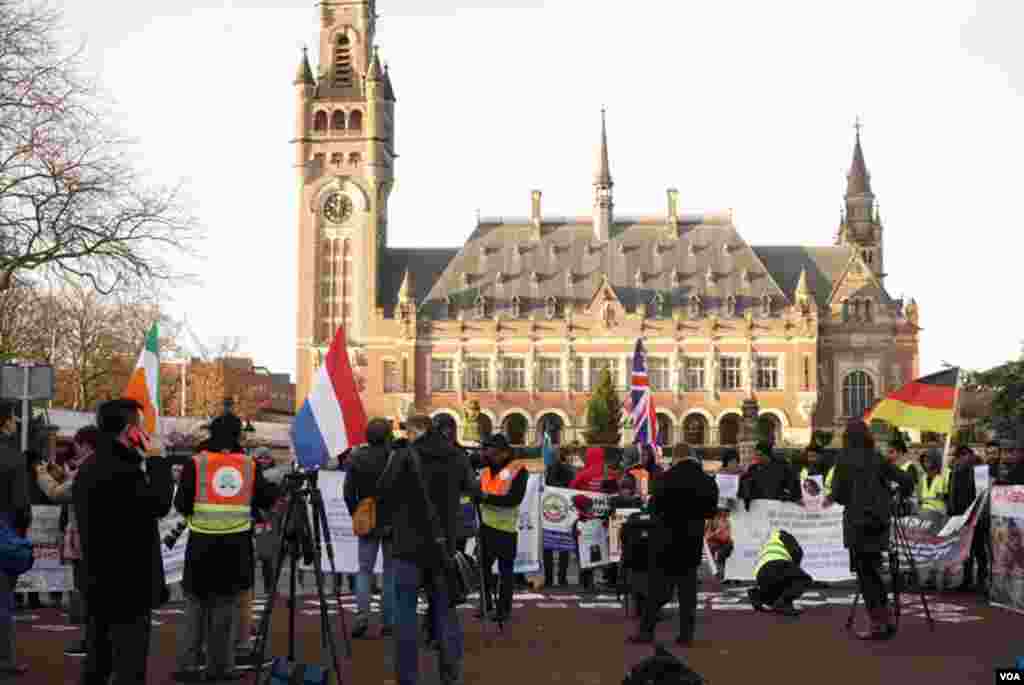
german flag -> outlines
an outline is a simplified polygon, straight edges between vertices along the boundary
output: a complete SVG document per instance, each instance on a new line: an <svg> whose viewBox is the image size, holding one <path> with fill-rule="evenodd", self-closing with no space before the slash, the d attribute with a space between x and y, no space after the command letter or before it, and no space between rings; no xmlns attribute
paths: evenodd
<svg viewBox="0 0 1024 685"><path fill-rule="evenodd" d="M880 420L901 428L913 428L925 431L943 434L949 432L953 425L956 399L956 391L959 374L959 368L951 368L914 380L884 397L864 415L864 419L868 424L873 420Z"/></svg>

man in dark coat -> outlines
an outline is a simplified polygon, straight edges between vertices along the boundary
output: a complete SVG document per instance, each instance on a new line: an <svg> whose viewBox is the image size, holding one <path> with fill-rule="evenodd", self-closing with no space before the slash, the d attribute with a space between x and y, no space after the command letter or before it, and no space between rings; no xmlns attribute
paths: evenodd
<svg viewBox="0 0 1024 685"><path fill-rule="evenodd" d="M187 683L199 676L201 649L206 642L209 679L229 678L236 667L235 643L237 635L237 617L241 597L254 585L255 565L253 533L251 527L247 531L225 534L211 534L190 530L186 550L182 586L186 599L186 615L179 638L177 680ZM244 453L240 444L242 424L235 416L226 414L213 420L210 426L211 438L202 444L201 452ZM188 520L195 512L197 469L195 459L191 459L184 466L173 505ZM253 467L254 482L251 506L254 515L258 515L258 510L271 508L279 495L279 489L265 480L261 470Z"/></svg>
<svg viewBox="0 0 1024 685"><path fill-rule="evenodd" d="M395 665L398 685L416 685L418 678L418 636L417 603L420 586L426 586L433 607L434 633L438 640L440 651L439 667L442 685L460 682L462 677L463 637L457 612L449 604L444 566L454 553L462 493L475 494L468 472L454 447L434 431L429 416L413 416L408 421L409 446L395 451L378 484L379 505L392 520L392 561L395 592L393 615L396 640Z"/></svg>
<svg viewBox="0 0 1024 685"><path fill-rule="evenodd" d="M168 596L160 547L159 520L168 514L172 505L173 485L169 461L159 456L143 456L148 444L140 429L141 407L135 400L120 399L103 403L97 413L97 424L101 433L94 456L81 467L73 492L73 503L81 541L84 588L89 607L88 650L81 681L83 685L106 685L111 675L116 683L145 684L150 641L151 611L165 602Z"/></svg>
<svg viewBox="0 0 1024 685"><path fill-rule="evenodd" d="M387 511L379 507L376 510L376 528L367 535L358 538L358 573L356 577L356 591L358 612L352 631L352 638L362 638L367 632L369 623L371 582L378 554L382 554L383 586L381 612L381 636L390 636L392 629L393 584L391 564L390 521ZM390 454L391 422L385 419L375 418L368 423L366 433L368 444L353 450L345 480L343 496L350 515L354 515L360 503L369 498L378 498L377 484L386 467Z"/></svg>
<svg viewBox="0 0 1024 685"><path fill-rule="evenodd" d="M15 530L24 530L30 526L31 512L28 496L28 476L24 458L17 443L18 436L16 431L15 406L9 402L0 402L0 520L0 524ZM16 578L0 573L0 677L21 675L27 672L27 668L16 663L14 611L15 603L13 591Z"/></svg>
<svg viewBox="0 0 1024 685"><path fill-rule="evenodd" d="M649 643L653 641L658 614L662 606L670 600L674 591L678 591L680 623L677 645L689 646L694 638L698 580L698 568L702 559L706 521L714 516L717 510L719 494L716 480L705 473L699 460L690 449L687 455L653 483L648 509L658 523L652 532L651 590L640 623L639 630L629 641L636 643Z"/></svg>
<svg viewBox="0 0 1024 685"><path fill-rule="evenodd" d="M797 471L786 461L777 454L770 443L762 442L757 444L756 451L759 459L741 478L738 496L749 510L750 501L761 499L794 502L801 502L801 490Z"/></svg>

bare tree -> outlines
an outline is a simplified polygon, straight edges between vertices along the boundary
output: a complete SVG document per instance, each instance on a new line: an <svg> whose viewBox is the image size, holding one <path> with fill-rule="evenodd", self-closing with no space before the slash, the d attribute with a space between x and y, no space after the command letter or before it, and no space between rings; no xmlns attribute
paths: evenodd
<svg viewBox="0 0 1024 685"><path fill-rule="evenodd" d="M11 287L15 274L39 269L88 280L96 291L107 294L129 282L155 283L177 277L167 258L173 254L191 251L191 243L200 236L195 220L185 208L179 189L147 186L126 153L132 142L109 130L102 102L95 87L82 76L79 52L66 55L57 37L63 15L40 0L0 0L0 292Z"/></svg>

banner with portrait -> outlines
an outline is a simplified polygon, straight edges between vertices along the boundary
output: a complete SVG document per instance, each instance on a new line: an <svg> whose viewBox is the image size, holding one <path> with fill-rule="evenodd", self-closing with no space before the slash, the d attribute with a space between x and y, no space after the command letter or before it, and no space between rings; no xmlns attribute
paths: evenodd
<svg viewBox="0 0 1024 685"><path fill-rule="evenodd" d="M61 592L73 589L72 566L61 562L60 548L62 537L60 526L61 506L45 505L33 505L31 509L32 521L26 537L33 543L34 566L29 572L18 576L15 591L19 593L38 592Z"/></svg>
<svg viewBox="0 0 1024 685"><path fill-rule="evenodd" d="M996 486L991 488L990 506L991 522L992 576L989 598L992 605L1024 613L1024 486Z"/></svg>
<svg viewBox="0 0 1024 685"><path fill-rule="evenodd" d="M543 549L557 551L577 551L577 543L575 530L578 514L573 500L578 494L587 497L593 504L592 514L600 516L609 512L609 496L593 492L545 486L540 501L540 509L543 527Z"/></svg>

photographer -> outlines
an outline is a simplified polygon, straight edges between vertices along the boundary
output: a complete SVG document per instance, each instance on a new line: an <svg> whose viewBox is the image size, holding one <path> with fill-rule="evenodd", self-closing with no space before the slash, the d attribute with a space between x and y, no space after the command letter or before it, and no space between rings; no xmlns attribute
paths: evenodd
<svg viewBox="0 0 1024 685"><path fill-rule="evenodd" d="M264 480L254 461L243 452L240 442L242 427L237 417L227 414L214 420L210 425L211 438L203 444L203 450L185 464L175 499L175 508L187 519L189 532L182 585L186 598L186 616L179 638L178 669L174 678L180 682L195 682L200 670L199 658L205 641L207 649L207 680L233 679L236 658L234 650L239 604L243 595L253 586L255 565L252 532L253 509L272 507L279 490Z"/></svg>
<svg viewBox="0 0 1024 685"><path fill-rule="evenodd" d="M147 456L148 438L140 428L142 417L139 403L128 398L103 402L97 413L97 423L100 433L95 456L85 462L76 478L73 494L74 514L78 523L82 554L84 593L89 606L88 649L81 685L102 685L111 680L120 683L145 683L151 631L151 611L167 601L168 596L160 547L158 521L170 512L173 488L169 462L158 456Z"/></svg>
<svg viewBox="0 0 1024 685"><path fill-rule="evenodd" d="M12 530L27 529L30 523L31 517L25 461L17 443L15 408L11 402L0 402L0 525ZM16 663L14 611L14 588L15 578L5 573L0 573L0 676L19 676L27 672L27 668Z"/></svg>
<svg viewBox="0 0 1024 685"><path fill-rule="evenodd" d="M863 595L870 622L868 630L856 633L860 640L887 640L895 635L896 629L889 610L887 594L881 575L882 553L889 548L892 507L892 484L896 484L903 498L913 491L913 479L908 473L893 465L875 450L873 438L866 424L860 420L850 420L843 437L843 450L836 465L832 494L834 501L843 506L843 531L844 545L850 552L851 568L856 574L860 593Z"/></svg>

